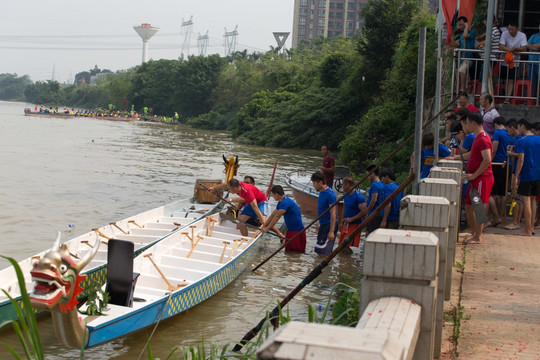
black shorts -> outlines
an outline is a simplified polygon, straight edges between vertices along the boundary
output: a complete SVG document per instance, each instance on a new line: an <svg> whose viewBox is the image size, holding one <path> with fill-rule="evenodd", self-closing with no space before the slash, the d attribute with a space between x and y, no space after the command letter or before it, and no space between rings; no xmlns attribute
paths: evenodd
<svg viewBox="0 0 540 360"><path fill-rule="evenodd" d="M503 196L507 196L507 170L506 166L498 165L492 165L492 169L494 178L494 184L490 195Z"/></svg>
<svg viewBox="0 0 540 360"><path fill-rule="evenodd" d="M501 65L500 68L499 79L502 81L506 81L506 80L508 76L508 80L515 80L516 70L517 68L515 67L511 69L510 70L508 66L505 66Z"/></svg>
<svg viewBox="0 0 540 360"><path fill-rule="evenodd" d="M372 232L379 228L381 223L383 219L383 216L377 216L366 226L367 232L371 233Z"/></svg>
<svg viewBox="0 0 540 360"><path fill-rule="evenodd" d="M534 181L524 182L520 182L518 188L518 194L522 196L537 196L540 192L540 180L536 180Z"/></svg>

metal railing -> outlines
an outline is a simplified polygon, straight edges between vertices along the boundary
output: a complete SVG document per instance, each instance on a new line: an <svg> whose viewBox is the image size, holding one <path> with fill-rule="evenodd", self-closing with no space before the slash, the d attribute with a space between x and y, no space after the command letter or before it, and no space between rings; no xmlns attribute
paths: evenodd
<svg viewBox="0 0 540 360"><path fill-rule="evenodd" d="M540 80L540 76L538 76L540 61L534 61L526 60L529 55L540 55L540 52L519 52L520 60L514 60L514 74L511 78L508 71L500 72L505 66L507 71L508 67L504 60L506 53L505 51L496 50L491 52L492 56L490 61L488 92L493 96L496 103L508 102L515 105L525 104L539 106ZM455 49L452 67L452 82L451 93L455 95L464 89L477 100L482 92L482 72L484 61L484 50L478 49ZM463 86L459 70L464 61L468 61L466 84ZM513 86L512 93L507 94L509 80L513 81ZM465 57L466 53L472 53L475 58ZM531 73L534 71L536 76Z"/></svg>

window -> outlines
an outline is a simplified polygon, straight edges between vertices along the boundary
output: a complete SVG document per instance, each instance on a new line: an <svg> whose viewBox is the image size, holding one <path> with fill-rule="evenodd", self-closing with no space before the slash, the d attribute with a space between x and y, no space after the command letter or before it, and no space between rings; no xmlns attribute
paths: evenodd
<svg viewBox="0 0 540 360"><path fill-rule="evenodd" d="M329 18L335 18L335 12L329 12Z"/></svg>
<svg viewBox="0 0 540 360"><path fill-rule="evenodd" d="M300 18L299 21L299 25L304 26L306 25L306 18Z"/></svg>
<svg viewBox="0 0 540 360"><path fill-rule="evenodd" d="M314 10L312 8L310 11L311 16L312 15L314 14Z"/></svg>
<svg viewBox="0 0 540 360"><path fill-rule="evenodd" d="M335 2L330 2L330 9L334 9L335 7Z"/></svg>
<svg viewBox="0 0 540 360"><path fill-rule="evenodd" d="M324 36L324 29L318 29L317 32L317 36Z"/></svg>
<svg viewBox="0 0 540 360"><path fill-rule="evenodd" d="M344 8L344 4L342 3L336 3L336 8L338 9L342 9Z"/></svg>
<svg viewBox="0 0 540 360"><path fill-rule="evenodd" d="M300 6L307 6L308 2L307 0L300 0Z"/></svg>
<svg viewBox="0 0 540 360"><path fill-rule="evenodd" d="M346 24L347 29L354 29L354 22L352 21L347 21Z"/></svg>
<svg viewBox="0 0 540 360"><path fill-rule="evenodd" d="M325 20L323 19L318 19L318 26L320 27L324 27L325 23Z"/></svg>
<svg viewBox="0 0 540 360"><path fill-rule="evenodd" d="M307 10L304 8L300 8L299 11L300 16L306 16L307 14Z"/></svg>
<svg viewBox="0 0 540 360"><path fill-rule="evenodd" d="M342 19L343 17L343 13L341 12L336 12L335 14L335 18Z"/></svg>
<svg viewBox="0 0 540 360"><path fill-rule="evenodd" d="M354 19L355 17L355 12L347 12L347 19Z"/></svg>
<svg viewBox="0 0 540 360"><path fill-rule="evenodd" d="M299 28L298 30L298 34L301 35L305 35L306 33L306 32L305 28Z"/></svg>
<svg viewBox="0 0 540 360"><path fill-rule="evenodd" d="M325 10L318 10L318 17L325 17Z"/></svg>
<svg viewBox="0 0 540 360"><path fill-rule="evenodd" d="M348 4L348 9L351 10L355 10L356 8L356 3L351 1L349 1Z"/></svg>
<svg viewBox="0 0 540 360"><path fill-rule="evenodd" d="M319 0L318 6L321 7L326 7L326 0Z"/></svg>
<svg viewBox="0 0 540 360"><path fill-rule="evenodd" d="M350 37L354 36L354 31L347 31L347 35L345 36Z"/></svg>

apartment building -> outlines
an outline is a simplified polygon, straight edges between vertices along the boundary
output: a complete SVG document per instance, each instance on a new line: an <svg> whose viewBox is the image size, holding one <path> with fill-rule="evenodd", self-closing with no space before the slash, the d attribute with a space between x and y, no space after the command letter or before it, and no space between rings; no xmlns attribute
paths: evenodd
<svg viewBox="0 0 540 360"><path fill-rule="evenodd" d="M309 41L315 38L322 37L327 37L332 38L340 36L347 37L352 37L358 30L362 28L364 23L362 18L359 13L361 9L365 6L367 0L295 0L292 46L294 49L303 41Z"/></svg>

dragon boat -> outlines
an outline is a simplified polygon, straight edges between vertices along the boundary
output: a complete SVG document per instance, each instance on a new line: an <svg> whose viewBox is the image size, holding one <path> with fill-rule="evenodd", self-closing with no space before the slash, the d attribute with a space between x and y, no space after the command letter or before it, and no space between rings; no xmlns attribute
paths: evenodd
<svg viewBox="0 0 540 360"><path fill-rule="evenodd" d="M302 210L304 212L308 212L316 216L318 212L318 199L319 193L313 186L311 179L312 172L300 171L294 171L286 174L286 184L291 190L296 201ZM345 166L335 166L333 189L337 196L343 193L342 186L342 179L350 174L350 169ZM342 203L338 208L338 212L342 213Z"/></svg>
<svg viewBox="0 0 540 360"><path fill-rule="evenodd" d="M86 287L92 282L104 283L107 271L107 259L108 241L112 238L131 241L135 246L131 256L137 256L147 248L175 233L187 227L198 219L217 211L223 206L219 203L215 204L202 204L194 202L193 199L184 199L108 224L67 241L64 245L68 248L74 259L80 258L89 249L96 236L101 240L102 244L99 251L87 265L84 272L86 276L82 286ZM0 271L0 288L20 303L20 292L15 271L11 266ZM6 321L17 319L17 314L9 299L4 293L0 291L0 325ZM25 275L25 282L28 289L32 288L32 282L30 274L33 264L44 256L46 250L17 263ZM78 298L86 296L87 292L82 292Z"/></svg>
<svg viewBox="0 0 540 360"><path fill-rule="evenodd" d="M133 247L133 242L112 238L108 242L108 255L109 268L106 284L102 290L109 294L110 302L103 311L107 316L92 316L81 314L90 305L84 304L77 310L77 293L82 292L83 268L93 262L100 252L100 240L96 239L88 253L75 260L69 250L57 240L50 251L39 260L34 262L31 273L35 288L29 296L33 306L41 310L50 310L56 335L64 345L77 348L94 346L151 326L191 308L219 292L241 274L250 263L261 236L261 231L252 232L243 237L232 222L222 217L218 212L193 222L185 231L176 231L158 243L148 248L139 257L125 256Z"/></svg>

